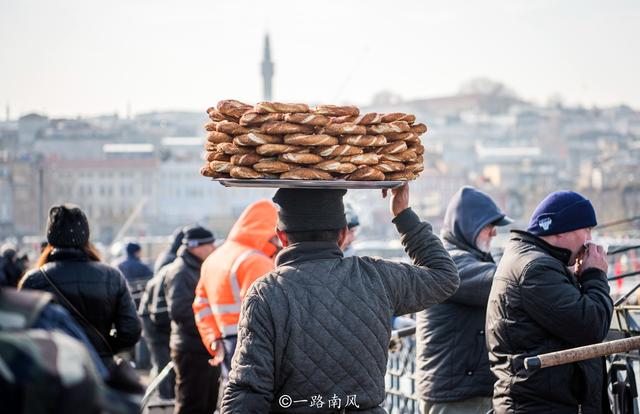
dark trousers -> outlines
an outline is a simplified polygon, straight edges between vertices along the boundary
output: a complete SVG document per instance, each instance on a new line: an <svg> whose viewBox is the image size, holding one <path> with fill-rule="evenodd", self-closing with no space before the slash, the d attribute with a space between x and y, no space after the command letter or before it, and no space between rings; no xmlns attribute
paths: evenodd
<svg viewBox="0 0 640 414"><path fill-rule="evenodd" d="M150 355L152 368L151 373L154 376L159 374L160 372L171 360L169 348L169 334L160 332L147 316L142 318L143 326L143 335L147 342ZM175 368L167 376L158 386L158 392L161 398L166 399L174 399L175 377Z"/></svg>
<svg viewBox="0 0 640 414"><path fill-rule="evenodd" d="M220 374L221 370L219 366L215 367L211 366L208 361L211 357L207 352L179 351L171 349L171 357L176 365L175 369L176 373L176 401L174 414L213 414L216 408L218 397Z"/></svg>
<svg viewBox="0 0 640 414"><path fill-rule="evenodd" d="M236 348L237 340L237 335L226 337L223 340L223 344L225 353L223 363L222 362L223 368L223 372L224 376L228 378L228 376L231 370L231 364L232 358Z"/></svg>
<svg viewBox="0 0 640 414"><path fill-rule="evenodd" d="M162 342L149 342L149 346L154 374L158 375L161 371L171 360L168 343ZM158 392L161 398L166 399L173 399L175 395L174 393L175 383L175 367L158 386Z"/></svg>

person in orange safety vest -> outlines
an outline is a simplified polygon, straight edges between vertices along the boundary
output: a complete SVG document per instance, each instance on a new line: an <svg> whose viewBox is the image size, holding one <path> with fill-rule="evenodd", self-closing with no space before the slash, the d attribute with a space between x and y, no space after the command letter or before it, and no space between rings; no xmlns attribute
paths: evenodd
<svg viewBox="0 0 640 414"><path fill-rule="evenodd" d="M213 357L210 364L217 365L223 362L223 368L230 373L231 359L235 350L241 302L252 283L258 278L274 269L274 258L280 247L275 231L277 220L277 212L273 202L266 200L262 200L252 204L246 208L232 228L225 242L205 260L202 266L200 279L197 285L193 305L197 328L205 346Z"/></svg>

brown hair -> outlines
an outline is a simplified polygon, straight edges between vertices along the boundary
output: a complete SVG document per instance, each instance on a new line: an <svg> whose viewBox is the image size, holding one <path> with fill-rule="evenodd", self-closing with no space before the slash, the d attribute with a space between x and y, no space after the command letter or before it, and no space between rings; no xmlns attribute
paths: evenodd
<svg viewBox="0 0 640 414"><path fill-rule="evenodd" d="M89 243L79 248L85 252L91 261L95 261L99 262L101 259L98 251L93 244ZM51 244L48 244L43 250L36 264L35 268L40 268L50 261L49 257L54 248Z"/></svg>

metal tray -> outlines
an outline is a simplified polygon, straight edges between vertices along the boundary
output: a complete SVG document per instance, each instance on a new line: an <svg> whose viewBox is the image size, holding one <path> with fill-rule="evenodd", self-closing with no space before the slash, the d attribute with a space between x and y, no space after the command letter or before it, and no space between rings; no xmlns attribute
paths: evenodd
<svg viewBox="0 0 640 414"><path fill-rule="evenodd" d="M225 187L241 187L254 188L258 187L265 188L299 188L332 189L390 189L400 187L408 181L364 181L330 180L298 180L276 179L247 179L215 178L211 180L218 182Z"/></svg>

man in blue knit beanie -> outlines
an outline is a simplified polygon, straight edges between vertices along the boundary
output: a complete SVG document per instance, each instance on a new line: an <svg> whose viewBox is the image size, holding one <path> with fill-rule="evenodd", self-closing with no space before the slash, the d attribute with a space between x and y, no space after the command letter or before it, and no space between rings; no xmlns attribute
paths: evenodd
<svg viewBox="0 0 640 414"><path fill-rule="evenodd" d="M532 371L524 369L524 359L530 356L601 342L607 334L612 316L613 306L606 277L608 266L603 248L591 242L591 229L597 225L595 210L589 200L572 191L559 191L550 194L538 205L531 217L527 231L513 231L495 275L489 299L486 323L487 342L492 370L498 380L494 383L493 406L495 413L610 413L603 360L599 358Z"/></svg>

